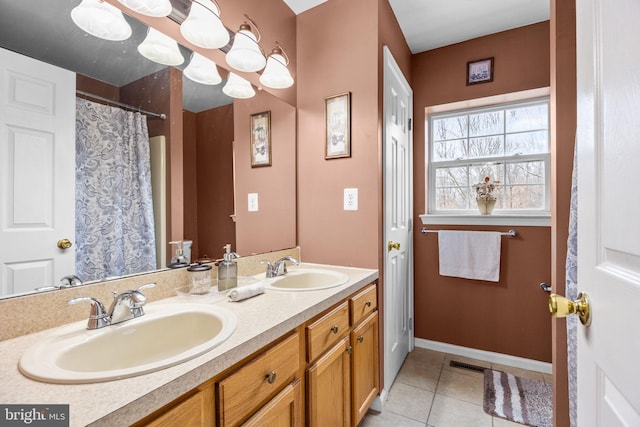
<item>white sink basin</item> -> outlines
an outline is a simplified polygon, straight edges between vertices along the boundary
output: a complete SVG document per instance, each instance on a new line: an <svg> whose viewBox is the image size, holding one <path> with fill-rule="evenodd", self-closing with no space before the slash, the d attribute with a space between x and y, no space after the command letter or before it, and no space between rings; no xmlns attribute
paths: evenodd
<svg viewBox="0 0 640 427"><path fill-rule="evenodd" d="M337 271L325 269L319 269L301 268L299 269L290 269L286 275L270 279L265 279L265 287L269 289L283 291L306 291L326 289L342 285L349 281L349 277L345 274Z"/></svg>
<svg viewBox="0 0 640 427"><path fill-rule="evenodd" d="M237 320L234 314L223 308L204 304L174 303L155 303L145 307L145 315L119 324L95 330L84 330L86 322L70 324L27 349L19 361L19 369L24 375L37 380L54 383L90 383L114 380L148 373L181 363L198 356L218 346L231 336L236 327Z"/></svg>

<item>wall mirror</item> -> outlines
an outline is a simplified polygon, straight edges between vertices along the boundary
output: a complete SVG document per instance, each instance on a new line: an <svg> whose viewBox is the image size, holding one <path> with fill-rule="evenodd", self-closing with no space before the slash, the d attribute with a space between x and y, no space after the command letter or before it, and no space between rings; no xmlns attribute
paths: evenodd
<svg viewBox="0 0 640 427"><path fill-rule="evenodd" d="M171 260L171 249L167 242L174 240L192 240L192 260L206 257L213 259L221 257L223 243L229 243L241 255L272 251L295 246L295 168L296 108L265 91L259 91L253 99L234 100L221 93L226 76L225 64L218 64L224 82L215 86L201 85L183 77L182 72L191 54L190 50L179 46L186 63L172 68L149 61L137 52L137 45L146 37L147 27L133 18L124 15L133 30L131 37L125 41L109 42L89 35L74 25L69 13L81 0L53 3L37 0L0 0L0 47L77 73L76 88L90 94L113 99L104 95L114 90L120 93L118 102L169 116L165 121L148 116L149 137L162 135L170 141L166 162L167 205L162 210L166 219L160 260ZM263 168L251 168L250 143L250 115L270 110L273 154L272 166ZM0 298L28 293L34 290L6 288L7 276L18 272L21 261L12 255L18 249L30 258L31 243L24 241L0 253L1 281ZM34 287L58 286L61 278L76 271L57 272L44 267L33 279ZM0 209L6 210L7 179L0 179ZM259 211L248 211L247 198L249 193L259 195ZM74 235L51 237L47 244L56 245L57 239L70 238L72 251L77 245ZM2 165L9 165L7 143L3 140L0 152ZM130 85L134 88L133 95L123 93L122 88ZM179 104L176 108L177 96L170 91L180 88ZM92 96L78 95L91 101ZM57 192L74 193L71 189ZM103 280L114 278L110 276L96 279ZM97 101L108 105L116 103ZM39 260L46 264L46 257Z"/></svg>

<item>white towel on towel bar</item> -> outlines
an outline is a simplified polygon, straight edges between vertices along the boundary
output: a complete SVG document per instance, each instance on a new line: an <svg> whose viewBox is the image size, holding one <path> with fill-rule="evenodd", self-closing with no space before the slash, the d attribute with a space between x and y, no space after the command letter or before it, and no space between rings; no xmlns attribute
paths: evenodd
<svg viewBox="0 0 640 427"><path fill-rule="evenodd" d="M438 232L439 260L439 271L441 276L450 276L495 282L499 281L501 238L501 232L443 230Z"/></svg>

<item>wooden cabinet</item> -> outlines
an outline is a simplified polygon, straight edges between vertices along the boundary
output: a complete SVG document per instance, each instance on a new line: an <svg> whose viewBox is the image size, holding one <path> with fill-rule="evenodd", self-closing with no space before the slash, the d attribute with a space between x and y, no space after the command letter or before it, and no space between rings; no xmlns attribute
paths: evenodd
<svg viewBox="0 0 640 427"><path fill-rule="evenodd" d="M303 425L302 416L302 407L304 403L302 399L302 381L297 379L288 385L248 420L242 425L245 427L297 427Z"/></svg>
<svg viewBox="0 0 640 427"><path fill-rule="evenodd" d="M172 427L176 426L187 427L197 427L212 426L214 422L214 396L213 385L212 384L201 388L194 394L160 413L160 415L156 414L152 420L148 422L142 422L135 425L144 425L150 427Z"/></svg>
<svg viewBox="0 0 640 427"><path fill-rule="evenodd" d="M216 425L220 427L253 426L291 427L295 426L344 427L357 426L379 392L377 284L373 283L315 318L297 327L293 331L172 403L141 420L135 426L171 427L176 426L200 427Z"/></svg>
<svg viewBox="0 0 640 427"><path fill-rule="evenodd" d="M373 283L307 326L307 359L311 364L307 373L307 418L309 426L356 426L361 420L379 391L377 286ZM331 346L338 338L339 342Z"/></svg>
<svg viewBox="0 0 640 427"><path fill-rule="evenodd" d="M350 351L349 336L344 336L341 340L316 361L307 371L307 409L308 423L309 427L339 426L350 427L351 401L350 374Z"/></svg>
<svg viewBox="0 0 640 427"><path fill-rule="evenodd" d="M378 359L378 312L376 311L371 314L351 332L352 354L352 415L353 425L357 425L365 415L369 407L377 395L379 390Z"/></svg>
<svg viewBox="0 0 640 427"><path fill-rule="evenodd" d="M300 351L299 334L295 332L280 343L259 355L222 380L216 383L217 405L218 411L217 416L218 426L235 426L241 423L276 394L287 384L293 380L300 366Z"/></svg>
<svg viewBox="0 0 640 427"><path fill-rule="evenodd" d="M349 307L347 302L345 301L311 324L307 326L306 330L307 340L307 360L310 362L315 359L325 351L342 336L348 333L349 329Z"/></svg>

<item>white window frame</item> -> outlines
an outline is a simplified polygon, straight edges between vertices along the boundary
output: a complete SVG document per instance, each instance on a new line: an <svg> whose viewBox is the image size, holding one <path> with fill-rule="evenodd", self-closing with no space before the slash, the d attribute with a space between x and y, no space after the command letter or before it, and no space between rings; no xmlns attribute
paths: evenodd
<svg viewBox="0 0 640 427"><path fill-rule="evenodd" d="M423 224L502 225L551 226L550 202L551 182L551 162L550 153L492 158L482 159L482 163L501 162L511 160L525 161L530 160L541 160L545 162L545 208L538 210L500 210L496 209L492 215L481 215L475 210L435 210L435 193L434 189L435 175L435 168L431 168L430 119L432 115L446 113L458 113L463 114L469 110L484 108L490 109L494 107L498 109L511 104L533 102L550 97L549 87L536 89L430 107L425 108L425 205L425 214L420 216ZM445 162L449 164L470 164L468 160Z"/></svg>

